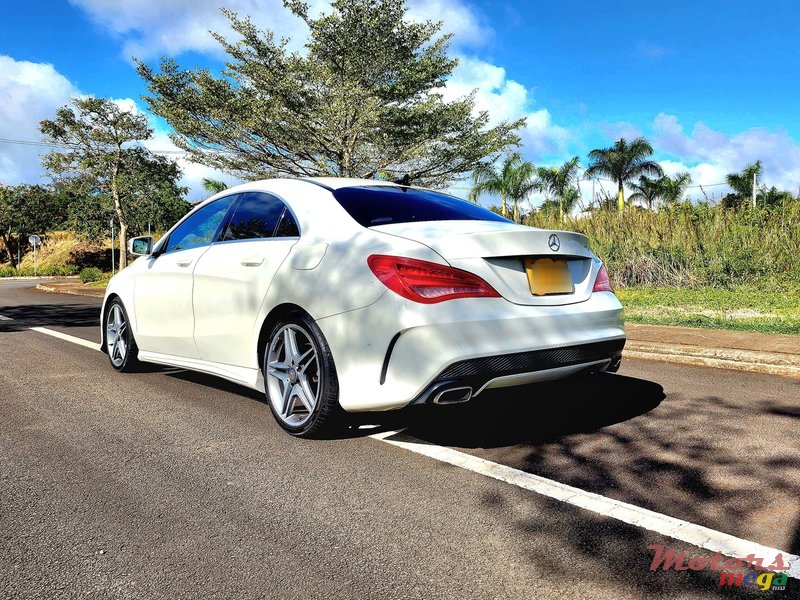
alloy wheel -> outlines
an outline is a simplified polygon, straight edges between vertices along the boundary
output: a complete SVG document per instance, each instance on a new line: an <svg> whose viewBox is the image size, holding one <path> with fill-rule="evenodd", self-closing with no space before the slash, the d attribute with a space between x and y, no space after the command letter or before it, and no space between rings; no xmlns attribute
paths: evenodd
<svg viewBox="0 0 800 600"><path fill-rule="evenodd" d="M283 326L274 336L267 353L267 384L270 401L273 405L276 416L286 425L293 428L301 427L311 418L318 403L322 387L317 349L309 334L297 325L291 324Z"/></svg>

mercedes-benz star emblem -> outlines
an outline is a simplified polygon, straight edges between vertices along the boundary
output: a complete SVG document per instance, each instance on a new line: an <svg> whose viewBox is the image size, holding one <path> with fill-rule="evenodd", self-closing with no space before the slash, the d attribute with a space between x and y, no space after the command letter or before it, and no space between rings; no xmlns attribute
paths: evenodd
<svg viewBox="0 0 800 600"><path fill-rule="evenodd" d="M550 234L548 241L549 248L554 252L558 251L560 248L560 240L556 234Z"/></svg>

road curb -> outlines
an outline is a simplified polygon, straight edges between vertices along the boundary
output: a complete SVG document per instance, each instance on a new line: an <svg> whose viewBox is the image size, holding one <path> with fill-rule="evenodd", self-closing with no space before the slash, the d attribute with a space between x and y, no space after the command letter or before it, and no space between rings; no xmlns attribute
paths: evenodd
<svg viewBox="0 0 800 600"><path fill-rule="evenodd" d="M40 291L51 293L64 294L96 298L103 298L105 294L105 288L89 288L98 292L91 292L88 290L74 289L64 288L41 284L37 284L36 289Z"/></svg>
<svg viewBox="0 0 800 600"><path fill-rule="evenodd" d="M711 367L786 376L800 378L800 356L794 354L758 351L747 351L735 349L706 348L689 345L667 344L639 341L628 341L624 351L625 357Z"/></svg>

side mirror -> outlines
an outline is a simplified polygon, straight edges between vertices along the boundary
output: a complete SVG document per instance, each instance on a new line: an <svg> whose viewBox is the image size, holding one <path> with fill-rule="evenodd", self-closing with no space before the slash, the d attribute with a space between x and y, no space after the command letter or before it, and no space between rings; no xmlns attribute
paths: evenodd
<svg viewBox="0 0 800 600"><path fill-rule="evenodd" d="M153 244L153 238L150 236L143 236L139 237L135 237L130 240L128 244L128 250L131 255L138 256L147 256L152 254Z"/></svg>

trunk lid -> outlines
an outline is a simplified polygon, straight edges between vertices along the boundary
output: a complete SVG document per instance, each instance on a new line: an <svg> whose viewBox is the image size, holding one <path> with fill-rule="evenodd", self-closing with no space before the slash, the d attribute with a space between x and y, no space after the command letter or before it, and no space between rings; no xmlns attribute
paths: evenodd
<svg viewBox="0 0 800 600"><path fill-rule="evenodd" d="M517 304L534 305L561 305L583 301L589 298L600 263L589 249L587 236L573 232L539 229L511 223L484 221L432 221L403 223L371 227L372 230L425 244L439 254L453 266L476 274L488 282L506 299ZM539 258L554 259L565 262L573 285L572 293L532 294L525 259L535 260Z"/></svg>

